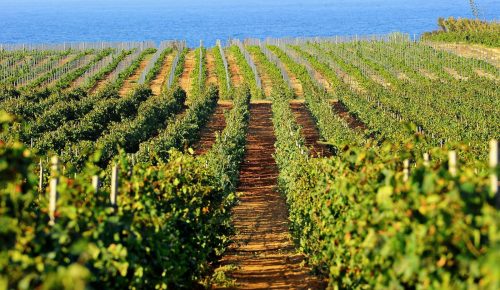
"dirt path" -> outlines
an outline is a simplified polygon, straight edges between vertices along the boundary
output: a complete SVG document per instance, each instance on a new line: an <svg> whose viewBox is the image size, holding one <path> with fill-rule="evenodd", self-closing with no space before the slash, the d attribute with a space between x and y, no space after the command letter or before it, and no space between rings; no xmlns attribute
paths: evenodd
<svg viewBox="0 0 500 290"><path fill-rule="evenodd" d="M169 76L169 75L174 58L176 54L177 53L169 53L166 57L162 65L162 67L159 73L155 79L151 82L151 89L154 95L159 95L161 92L163 87Z"/></svg>
<svg viewBox="0 0 500 290"><path fill-rule="evenodd" d="M262 63L259 60L251 51L250 55L257 68L258 73L261 80L262 88L264 92L265 96L269 97L271 94L273 87L273 85L272 81L267 72L263 67Z"/></svg>
<svg viewBox="0 0 500 290"><path fill-rule="evenodd" d="M229 51L227 51L226 54L231 81L234 87L238 87L243 83L244 79L242 75L239 67L236 60L235 56Z"/></svg>
<svg viewBox="0 0 500 290"><path fill-rule="evenodd" d="M327 92L331 93L335 91L334 90L330 83L321 73L316 70L314 70L314 74L316 79L317 79L320 84L322 84L327 91Z"/></svg>
<svg viewBox="0 0 500 290"><path fill-rule="evenodd" d="M447 51L464 57L479 59L486 61L500 69L500 48L487 47L485 46L474 44L466 44L444 43L430 43L429 45L435 48L435 49Z"/></svg>
<svg viewBox="0 0 500 290"><path fill-rule="evenodd" d="M368 129L368 127L360 120L357 117L350 113L348 109L344 104L337 100L330 100L333 109L335 113L337 113L340 117L346 121L350 129L365 131L364 130Z"/></svg>
<svg viewBox="0 0 500 290"><path fill-rule="evenodd" d="M194 71L195 63L195 52L196 51L192 50L186 54L185 60L184 69L179 81L180 86L187 94L188 96L191 89L191 82L192 84L191 76L193 69Z"/></svg>
<svg viewBox="0 0 500 290"><path fill-rule="evenodd" d="M208 75L206 81L206 86L209 87L212 85L218 86L218 80L216 72L216 67L215 58L212 51L207 49L206 52L206 62Z"/></svg>
<svg viewBox="0 0 500 290"><path fill-rule="evenodd" d="M296 123L302 127L302 134L305 140L306 146L311 149L312 156L319 157L326 157L331 155L331 154L326 145L316 143L321 139L318 129L310 112L303 101L294 100L290 102L290 107L294 115Z"/></svg>
<svg viewBox="0 0 500 290"><path fill-rule="evenodd" d="M201 130L200 134L200 138L199 142L194 146L196 155L201 155L207 152L211 148L215 141L216 132L221 133L226 126L225 117L224 113L232 108L232 103L230 102L219 101L215 111L210 118L208 122L205 127Z"/></svg>
<svg viewBox="0 0 500 290"><path fill-rule="evenodd" d="M138 82L139 79L141 75L145 68L148 64L153 55L154 54L149 54L141 61L138 68L134 71L132 75L127 78L122 86L119 91L119 95L121 96L125 96L137 86Z"/></svg>
<svg viewBox="0 0 500 290"><path fill-rule="evenodd" d="M303 88L301 83L299 79L297 78L295 74L291 72L289 68L284 64L285 69L289 77L292 84L292 88L296 96L299 97L303 98L304 94Z"/></svg>
<svg viewBox="0 0 500 290"><path fill-rule="evenodd" d="M321 284L309 274L309 269L301 264L305 257L296 253L289 232L287 207L284 199L277 191L277 184L278 169L273 158L275 137L273 131L272 115L270 102L260 102L250 104L250 119L245 156L240 173L240 183L238 189L241 194L239 199L240 203L233 209L233 220L237 233L232 244L221 261L223 266L236 266L227 276L236 280L236 289L322 289Z"/></svg>

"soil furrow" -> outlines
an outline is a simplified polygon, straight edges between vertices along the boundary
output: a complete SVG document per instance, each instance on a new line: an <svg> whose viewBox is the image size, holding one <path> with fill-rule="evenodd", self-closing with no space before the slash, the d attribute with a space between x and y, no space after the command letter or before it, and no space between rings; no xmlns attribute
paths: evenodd
<svg viewBox="0 0 500 290"><path fill-rule="evenodd" d="M229 50L226 54L228 63L228 68L230 73L231 83L232 83L234 87L236 87L240 86L243 82L243 77L240 70L235 57Z"/></svg>
<svg viewBox="0 0 500 290"><path fill-rule="evenodd" d="M337 100L330 100L333 109L335 113L336 113L348 123L349 128L363 131L368 129L368 128L365 123L358 118L354 115L350 113L347 107L341 102Z"/></svg>
<svg viewBox="0 0 500 290"><path fill-rule="evenodd" d="M206 86L209 87L212 85L218 86L218 80L216 72L216 69L215 58L212 51L207 49L206 54L206 62L208 75L206 81Z"/></svg>
<svg viewBox="0 0 500 290"><path fill-rule="evenodd" d="M250 53L251 56L257 68L258 73L261 80L262 86L265 96L269 97L271 94L273 87L273 83L271 79L266 70L267 69L264 69L262 64L258 58L252 53Z"/></svg>
<svg viewBox="0 0 500 290"><path fill-rule="evenodd" d="M188 96L190 92L192 84L191 76L193 69L194 71L195 63L195 52L196 51L192 50L187 53L185 58L184 69L179 81L179 84L181 88L185 91Z"/></svg>
<svg viewBox="0 0 500 290"><path fill-rule="evenodd" d="M291 85L294 92L297 97L303 98L304 94L303 88L301 82L296 76L295 74L291 72L289 68L284 63L284 67L286 71L291 82Z"/></svg>
<svg viewBox="0 0 500 290"><path fill-rule="evenodd" d="M175 55L175 53L169 53L165 59L162 65L162 67L159 73L155 79L151 82L151 89L154 95L159 95L161 92L168 78Z"/></svg>
<svg viewBox="0 0 500 290"><path fill-rule="evenodd" d="M141 61L139 67L134 71L132 75L127 78L122 86L119 91L119 96L124 96L137 87L138 83L138 81L142 73L148 64L153 55L149 54Z"/></svg>
<svg viewBox="0 0 500 290"><path fill-rule="evenodd" d="M321 289L323 285L309 274L309 269L303 265L304 257L296 252L289 232L288 215L287 207L284 199L277 191L277 185L278 169L273 158L275 138L273 131L271 104L262 102L250 104L250 118L245 156L240 173L240 184L237 191L242 193L239 198L239 204L233 208L233 222L237 232L232 244L221 261L221 265L235 268L226 275L235 280L237 289Z"/></svg>
<svg viewBox="0 0 500 290"><path fill-rule="evenodd" d="M302 126L302 134L305 140L305 145L311 149L312 156L319 157L325 157L331 154L327 146L319 143L320 139L320 135L318 129L310 112L307 108L304 102L297 101L293 101L289 103L294 116L296 121L298 125Z"/></svg>
<svg viewBox="0 0 500 290"><path fill-rule="evenodd" d="M197 155L201 155L207 152L211 148L215 141L216 137L216 133L221 133L226 126L225 117L224 113L232 108L232 102L223 102L219 101L219 102L214 113L213 113L205 127L201 130L200 134L200 138L199 142L195 145L195 151Z"/></svg>

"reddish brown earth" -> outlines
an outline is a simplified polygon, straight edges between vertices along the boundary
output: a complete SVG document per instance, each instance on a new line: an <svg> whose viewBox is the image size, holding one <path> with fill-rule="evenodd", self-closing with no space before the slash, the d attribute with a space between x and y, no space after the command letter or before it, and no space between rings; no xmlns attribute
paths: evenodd
<svg viewBox="0 0 500 290"><path fill-rule="evenodd" d="M233 85L233 86L237 87L241 85L242 84L244 79L242 75L239 67L236 60L235 56L229 51L228 50L226 54L228 63L228 67L230 74L231 81Z"/></svg>
<svg viewBox="0 0 500 290"><path fill-rule="evenodd" d="M195 154L200 155L206 153L211 148L215 141L216 133L222 132L226 126L225 117L224 113L232 108L232 102L227 102L219 101L215 111L210 118L206 126L201 130L200 134L200 138L199 142L195 145Z"/></svg>
<svg viewBox="0 0 500 290"><path fill-rule="evenodd" d="M207 49L206 54L206 63L208 75L206 81L206 86L209 87L212 85L218 86L218 80L216 72L216 69L215 58L212 51Z"/></svg>
<svg viewBox="0 0 500 290"><path fill-rule="evenodd" d="M271 94L273 88L273 84L271 79L266 69L264 69L262 64L258 58L251 52L250 53L250 54L257 68L258 73L261 80L262 88L264 92L265 96L269 97Z"/></svg>
<svg viewBox="0 0 500 290"><path fill-rule="evenodd" d="M237 234L233 238L233 243L230 247L221 261L222 266L234 265L235 269L225 274L230 278L235 279L235 289L320 289L324 288L323 284L316 278L309 274L310 269L303 264L304 256L296 252L289 232L288 213L284 198L277 192L277 183L278 169L273 157L275 137L273 131L272 115L270 102L260 102L250 104L250 119L245 156L240 173L240 183L237 191L241 193L239 200L239 204L233 208L233 221ZM213 289L225 289L214 285Z"/></svg>
<svg viewBox="0 0 500 290"><path fill-rule="evenodd" d="M348 108L343 104L337 100L331 100L332 107L335 113L336 113L347 122L348 126L352 129L364 131L365 130L369 128L360 120L355 116L349 112Z"/></svg>
<svg viewBox="0 0 500 290"><path fill-rule="evenodd" d="M142 73L148 64L153 55L149 54L141 61L139 66L125 81L119 91L119 96L124 96L131 92L131 91L137 87L138 81Z"/></svg>
<svg viewBox="0 0 500 290"><path fill-rule="evenodd" d="M300 81L293 72L290 71L290 70L285 63L284 65L285 69L291 82L292 88L294 92L297 97L303 98L304 94L303 88L301 83Z"/></svg>
<svg viewBox="0 0 500 290"><path fill-rule="evenodd" d="M98 92L103 89L109 83L109 79L113 71L112 71L107 74L101 79L89 90L89 94L93 94Z"/></svg>
<svg viewBox="0 0 500 290"><path fill-rule="evenodd" d="M302 134L305 140L305 145L311 149L312 156L319 157L326 157L332 155L326 145L317 143L320 139L320 135L317 127L313 117L310 112L307 108L304 102L298 101L290 101L290 107L294 115L297 124L302 127Z"/></svg>
<svg viewBox="0 0 500 290"><path fill-rule="evenodd" d="M192 84L191 75L194 69L196 61L195 60L195 52L196 51L192 50L187 53L185 58L184 69L179 81L180 87L189 95L191 88Z"/></svg>
<svg viewBox="0 0 500 290"><path fill-rule="evenodd" d="M151 89L154 95L158 95L162 92L162 88L164 87L167 80L168 79L171 68L175 55L175 53L169 53L166 57L162 65L162 67L156 78L151 82Z"/></svg>

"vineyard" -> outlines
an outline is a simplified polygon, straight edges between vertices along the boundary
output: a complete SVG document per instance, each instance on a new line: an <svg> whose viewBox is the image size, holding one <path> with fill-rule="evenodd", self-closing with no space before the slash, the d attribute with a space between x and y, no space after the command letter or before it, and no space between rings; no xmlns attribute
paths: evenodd
<svg viewBox="0 0 500 290"><path fill-rule="evenodd" d="M500 132L500 67L498 49L478 46L476 53L401 34L378 36L233 40L210 47L188 48L183 41L112 43L88 43L48 45L0 45L0 289L454 289L500 289L500 207L498 151Z"/></svg>

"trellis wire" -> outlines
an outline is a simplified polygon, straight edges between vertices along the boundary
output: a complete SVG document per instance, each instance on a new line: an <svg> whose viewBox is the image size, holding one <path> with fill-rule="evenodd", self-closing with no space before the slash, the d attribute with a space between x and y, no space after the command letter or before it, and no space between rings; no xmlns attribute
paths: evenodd
<svg viewBox="0 0 500 290"><path fill-rule="evenodd" d="M171 68L167 85L167 88L171 88L175 79L175 74L179 61L181 52L185 49L186 45L186 42L182 41L184 42L176 42L174 45L174 47L177 51L177 53L173 61Z"/></svg>
<svg viewBox="0 0 500 290"><path fill-rule="evenodd" d="M240 40L236 39L231 39L230 42L231 45L237 45L240 50L251 69L254 74L256 84L259 89L262 89L262 84L256 66L247 50L245 48L243 44Z"/></svg>
<svg viewBox="0 0 500 290"><path fill-rule="evenodd" d="M144 70L143 70L139 79L139 84L144 84L146 79L147 75L154 66L156 63L158 59L165 49L172 47L174 47L177 43L177 41L162 41L159 46L156 52L148 63Z"/></svg>
<svg viewBox="0 0 500 290"><path fill-rule="evenodd" d="M227 89L230 90L230 78L229 74L228 63L225 55L224 50L222 47L221 42L220 40L217 40L216 43L220 52L222 60L224 65L226 80Z"/></svg>
<svg viewBox="0 0 500 290"><path fill-rule="evenodd" d="M136 49L143 50L150 47L155 47L155 43L152 41L145 41L141 42L67 42L55 44L35 44L31 43L23 44L0 44L0 51L13 51L22 50L26 51L43 50L63 51L66 50L87 50L94 49L94 50L111 48L115 49L128 50Z"/></svg>
<svg viewBox="0 0 500 290"><path fill-rule="evenodd" d="M111 54L105 57L96 63L86 71L83 75L78 78L75 82L77 84L87 83L88 81L105 67L109 65L115 58L117 56L116 52Z"/></svg>
<svg viewBox="0 0 500 290"><path fill-rule="evenodd" d="M199 66L198 79L199 91L201 91L202 83L201 85L202 80L203 62L203 42L204 41L200 40L200 51L199 62Z"/></svg>

